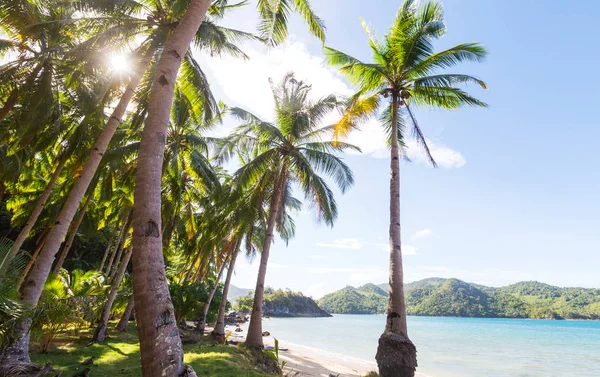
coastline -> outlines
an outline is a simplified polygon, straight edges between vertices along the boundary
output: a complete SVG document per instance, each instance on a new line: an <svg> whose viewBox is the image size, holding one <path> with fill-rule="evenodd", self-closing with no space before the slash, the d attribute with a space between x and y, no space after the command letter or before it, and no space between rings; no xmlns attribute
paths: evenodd
<svg viewBox="0 0 600 377"><path fill-rule="evenodd" d="M280 359L285 362L284 372L291 376L306 377L328 377L331 375L341 377L360 377L365 375L371 371L377 371L377 366L375 361L370 361L332 352L325 350L292 343L278 337ZM243 331L241 332L232 332L229 339L238 342L243 342L246 336L248 323L247 322L239 326ZM265 347L274 347L274 336L265 336L263 339ZM237 326L227 325L226 331L234 330ZM426 375L416 372L415 377L427 377Z"/></svg>

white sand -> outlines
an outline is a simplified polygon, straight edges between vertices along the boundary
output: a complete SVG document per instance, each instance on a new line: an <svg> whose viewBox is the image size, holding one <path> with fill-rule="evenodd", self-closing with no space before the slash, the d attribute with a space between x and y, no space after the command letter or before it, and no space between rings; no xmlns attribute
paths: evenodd
<svg viewBox="0 0 600 377"><path fill-rule="evenodd" d="M370 371L377 371L377 366L375 361L372 362L305 346L294 344L278 338L279 346L279 355L280 359L286 362L284 370L284 375L292 377L295 376L301 377L310 376L327 377L331 376L348 377L358 377L363 376ZM241 326L244 332L233 332L229 338L229 340L240 342L245 341L247 323ZM272 336L263 337L265 347L274 347L274 341ZM227 326L226 331L234 330L236 326ZM422 374L417 373L416 376L421 377L426 377Z"/></svg>

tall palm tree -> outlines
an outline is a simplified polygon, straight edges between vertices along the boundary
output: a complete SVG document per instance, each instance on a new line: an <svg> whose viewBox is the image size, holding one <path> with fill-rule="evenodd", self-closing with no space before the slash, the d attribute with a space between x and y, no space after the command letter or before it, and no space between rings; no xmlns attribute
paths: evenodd
<svg viewBox="0 0 600 377"><path fill-rule="evenodd" d="M167 40L156 68L157 75L152 82L151 93L148 102L148 112L141 141L136 178L133 237L134 300L138 308L143 307L147 311L140 311L137 316L141 351L142 373L145 377L174 376L184 374L183 356L180 339L177 331L167 284L164 278L165 272L162 254L161 213L161 170L164 154L170 107L173 101L175 80L184 57L195 35L205 18L211 4L210 0L192 0L186 8L186 12ZM259 7L272 10L269 16L273 25L285 25L287 20L285 16L292 8L279 9L271 4L283 4L289 2L281 0L276 1L260 0ZM296 8L311 25L313 30L322 30L306 0L298 0ZM271 35L275 35L273 26Z"/></svg>
<svg viewBox="0 0 600 377"><path fill-rule="evenodd" d="M486 49L477 43L464 43L436 53L431 41L444 35L446 30L443 20L443 10L441 5L434 1L428 1L418 7L416 1L406 0L400 9L392 26L383 41L379 41L366 30L373 56L373 63L365 63L353 57L331 48L325 48L326 56L330 64L340 67L340 71L358 88L358 93L352 98L347 112L335 129L336 137L344 136L358 125L360 121L378 111L382 97L389 101L381 116L381 123L389 134L391 165L390 190L390 218L389 239L390 247L389 296L386 326L380 338L376 357L381 377L413 376L417 365L415 347L408 337L403 282L400 222L400 152L404 146L404 126L410 121L414 135L435 167L435 162L422 131L418 125L412 107L419 106L453 109L466 105L485 107L484 103L466 93L455 85L473 83L486 89L484 82L474 76L439 72L465 61L482 61L486 55Z"/></svg>
<svg viewBox="0 0 600 377"><path fill-rule="evenodd" d="M239 108L232 108L231 113L244 122L230 138L231 144L251 150L252 159L234 174L239 185L244 186L252 184L266 175L271 175L273 184L269 205L267 225L263 243L253 306L246 344L252 346L263 346L262 335L262 308L266 273L270 249L277 220L281 216L285 197L290 195L293 184L298 184L307 199L313 203L319 219L332 226L337 216L337 207L333 193L324 180L318 173L322 173L332 178L343 193L353 184L353 176L350 169L335 153L348 149L358 149L346 143L320 140L322 135L331 131L331 126L319 128L324 117L333 111L340 109L345 101L335 95L329 95L314 101L309 99L311 87L303 82L295 79L293 73L287 73L279 85L271 84L275 103L275 123L269 123L246 111Z"/></svg>
<svg viewBox="0 0 600 377"><path fill-rule="evenodd" d="M165 44L171 32L175 33L181 17L185 10L180 1L171 1L169 9L165 10L162 3L157 1L149 3L156 6L160 12L154 14L159 18L137 29L151 30L134 53L137 57L129 83L93 146L89 151L89 155L49 233L37 259L36 267L30 271L22 291L22 299L32 305L36 305L54 259L74 217L75 212L100 164L117 129L126 113L127 108L140 84L153 83L156 72L161 72L153 62L153 58ZM244 55L232 42L248 36L247 34L217 27L213 24L206 24L205 28L195 28L193 36L202 42L197 45L202 49L214 54L231 53ZM184 66L180 77L188 91L195 90L203 100L199 105L204 107L204 115L213 114L218 109L210 91L206 77L186 47L182 54ZM28 323L23 323L17 329L19 341L3 352L3 356L15 360L29 361L27 350L29 334L27 330ZM96 47L105 47L104 43L109 39L104 32L72 48L69 56L73 59L80 59ZM144 101L148 96L143 94L138 96L138 103L144 104L136 110L135 115L144 114L149 103ZM103 7L112 2L102 2L100 7L95 8L88 2L82 1L88 9L103 11ZM143 9L147 5L138 3L133 9ZM217 2L215 13L227 5L220 6L221 2ZM136 24L135 20L128 18L124 21ZM108 9L119 8L120 1L113 7ZM92 26L96 20L90 19ZM116 32L113 27L109 32ZM175 370L181 369L176 365ZM109 21L114 22L109 16ZM161 351L161 356L166 353Z"/></svg>

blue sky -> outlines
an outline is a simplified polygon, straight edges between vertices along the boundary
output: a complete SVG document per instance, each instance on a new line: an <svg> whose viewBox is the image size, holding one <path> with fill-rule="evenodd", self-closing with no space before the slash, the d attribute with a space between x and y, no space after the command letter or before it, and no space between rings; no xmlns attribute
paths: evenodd
<svg viewBox="0 0 600 377"><path fill-rule="evenodd" d="M600 56L597 27L600 2L580 1L569 5L558 1L517 1L443 0L448 34L435 45L441 48L468 41L482 42L491 52L486 63L463 65L452 71L477 75L488 83L489 91L469 89L491 106L487 109L464 109L453 111L418 109L418 119L442 168L434 169L424 163L423 155L413 143L408 153L413 163L402 163L402 228L406 282L434 276L453 277L494 286L532 279L563 286L600 287L600 173L597 154L600 129L597 116L599 76L595 74ZM354 172L357 184L345 195L338 195L339 219L333 229L317 224L309 208L297 214L297 236L286 246L280 239L273 244L266 285L303 291L316 297L348 285L387 282L388 248L389 165L382 133L374 120L349 140L363 148L364 154L343 156ZM269 120L272 105L267 78L279 79L286 71L295 71L298 77L312 83L315 95L353 92L349 83L323 62L320 43L306 32L305 26L294 16L289 43L272 50L250 43L243 48L251 57L250 62L199 57L212 80L214 93L228 104L241 106ZM327 45L368 61L370 57L367 41L360 23L361 16L379 36L387 30L401 2L377 0L367 2L356 0L312 0L315 9L328 25ZM254 288L258 259L251 263L239 260L233 285ZM255 8L246 7L227 19L227 25L249 31L256 30ZM223 133L234 124L228 120Z"/></svg>

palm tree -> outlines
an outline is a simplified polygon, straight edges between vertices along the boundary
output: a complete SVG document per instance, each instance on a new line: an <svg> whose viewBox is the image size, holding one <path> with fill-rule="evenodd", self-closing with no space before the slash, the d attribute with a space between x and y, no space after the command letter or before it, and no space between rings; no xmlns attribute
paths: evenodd
<svg viewBox="0 0 600 377"><path fill-rule="evenodd" d="M390 252L389 297L386 326L380 338L376 357L381 377L413 376L417 365L415 347L408 337L404 294L400 228L400 152L404 146L404 125L410 121L414 135L435 167L435 162L412 110L412 106L422 106L452 109L467 105L482 107L486 105L455 86L458 84L473 83L485 88L484 82L473 76L439 72L464 61L482 61L486 55L486 50L478 43L464 43L436 53L431 41L444 35L446 30L443 20L443 11L441 5L434 1L427 1L419 8L414 0L406 0L400 9L392 26L383 41L378 41L366 29L373 56L374 63L365 63L353 57L331 48L326 48L326 56L330 64L340 67L340 71L358 88L358 93L351 99L348 111L336 127L335 132L337 137L344 136L359 124L361 120L377 111L382 97L390 101L381 115L382 125L389 134L391 165L390 190L390 225L389 232Z"/></svg>
<svg viewBox="0 0 600 377"><path fill-rule="evenodd" d="M139 30L150 31L134 54L137 58L129 83L93 146L89 151L89 155L54 224L50 230L37 259L36 268L32 269L22 290L22 299L35 307L54 259L74 217L75 212L96 172L118 126L122 121L128 106L140 84L145 85L153 82L157 67L152 64L154 57L167 40L184 9L179 2L175 1L170 4L173 9L164 9L161 2L149 3L156 6L159 12L154 14L161 17L156 20L145 19L143 26L138 25L130 35L144 34ZM252 36L235 30L221 28L208 22L206 27L194 30L194 36L200 40L199 47L213 54L233 53L239 55L244 54L231 42ZM207 79L190 52L184 51L183 60L184 68L180 77L187 91L195 91L202 100L199 105L204 107L204 115L210 117L218 108L209 89ZM112 40L105 35L120 29L110 28L108 31L101 33L78 45L72 49L69 56L76 60L88 55L89 51L99 47L105 47L104 43ZM2 354L13 359L28 361L27 348L28 339L27 322L17 329L21 332L20 340ZM143 101L149 96L142 90L137 93L139 106L134 115L134 125L136 119L143 119L148 103ZM212 11L222 16L227 5L217 1ZM87 3L86 7L101 11L106 4L104 1L99 8ZM124 23L137 24L135 19L127 18ZM143 8L148 4L137 4L134 10ZM94 19L90 19L91 25L98 24ZM119 2L117 4L107 9L119 8ZM145 76L148 67L152 67Z"/></svg>
<svg viewBox="0 0 600 377"><path fill-rule="evenodd" d="M139 311L137 318L139 332L142 368L142 375L149 376L180 375L184 372L183 357L180 339L175 328L175 321L167 284L164 278L165 272L162 254L161 213L161 176L170 108L173 101L175 81L182 61L197 31L203 22L211 4L210 0L192 0L187 7L186 12L167 40L156 68L157 75L152 82L151 93L148 102L148 112L140 146L136 179L133 232L134 300L138 308L148 308L144 311ZM280 8L270 5L289 2L280 0L275 2L263 0L259 2L260 9L272 10L260 14L264 17L270 17L272 27L269 35L276 35L276 25L286 25L286 15L292 7ZM298 0L296 9L308 20L312 30L322 30L306 0ZM161 325L157 327L157 318L163 318Z"/></svg>
<svg viewBox="0 0 600 377"><path fill-rule="evenodd" d="M321 135L331 131L331 126L318 128L324 117L332 111L340 109L345 101L332 94L314 101L308 98L311 87L303 82L295 79L293 73L287 73L279 85L271 85L275 102L276 123L269 123L246 111L239 108L232 108L231 113L244 122L230 138L230 144L251 150L252 160L238 170L234 176L240 187L251 185L266 175L270 175L273 188L270 197L268 217L263 243L252 312L246 344L252 346L262 346L262 306L267 265L277 219L281 217L285 197L289 196L294 183L299 185L307 200L313 202L319 219L331 227L337 216L337 207L333 193L318 172L330 176L344 193L353 183L353 175L345 163L333 153L349 149L358 149L346 143L320 140Z"/></svg>

